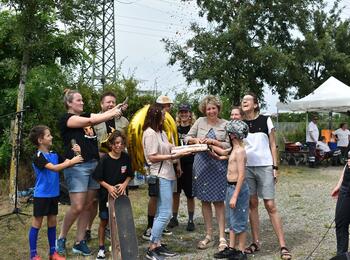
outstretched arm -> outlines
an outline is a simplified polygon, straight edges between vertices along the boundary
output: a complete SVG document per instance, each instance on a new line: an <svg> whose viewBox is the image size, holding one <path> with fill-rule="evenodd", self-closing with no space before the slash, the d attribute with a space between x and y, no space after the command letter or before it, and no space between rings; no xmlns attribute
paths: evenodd
<svg viewBox="0 0 350 260"><path fill-rule="evenodd" d="M88 126L95 125L99 123L107 121L113 118L113 117L117 117L121 116L122 112L121 111L118 107L115 107L103 113L97 114L93 114L92 113L90 117L83 117L76 115L70 117L67 122L67 126L70 128L80 128Z"/></svg>
<svg viewBox="0 0 350 260"><path fill-rule="evenodd" d="M229 154L231 150L231 148L227 149L223 149L220 147L212 145L207 146L209 147L210 153L212 157L217 160L228 160L229 158Z"/></svg>

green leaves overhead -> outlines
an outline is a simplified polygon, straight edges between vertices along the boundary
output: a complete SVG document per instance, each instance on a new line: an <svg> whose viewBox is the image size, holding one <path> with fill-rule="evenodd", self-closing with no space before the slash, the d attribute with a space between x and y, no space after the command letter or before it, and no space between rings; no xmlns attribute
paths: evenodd
<svg viewBox="0 0 350 260"><path fill-rule="evenodd" d="M318 86L320 82L332 75L349 83L348 65L349 23L340 19L340 13L337 0L332 10L326 13L324 1L302 0L238 1L196 0L200 10L199 15L205 17L208 22L207 26L201 27L197 24L193 24L191 28L194 36L182 45L170 40L165 40L166 49L170 54L169 64L179 64L184 75L189 83L197 81L204 87L206 92L230 97L232 104L238 104L243 94L248 90L256 93L259 97L263 98L263 87L268 86L274 93L278 93L282 101L290 97L300 97L309 93ZM347 76L339 76L344 72Z"/></svg>

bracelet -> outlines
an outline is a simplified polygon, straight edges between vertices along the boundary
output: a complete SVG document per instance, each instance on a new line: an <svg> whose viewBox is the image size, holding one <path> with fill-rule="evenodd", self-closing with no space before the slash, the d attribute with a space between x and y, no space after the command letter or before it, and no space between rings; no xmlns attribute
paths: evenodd
<svg viewBox="0 0 350 260"><path fill-rule="evenodd" d="M273 167L272 165L273 170L278 170L278 166L273 165Z"/></svg>

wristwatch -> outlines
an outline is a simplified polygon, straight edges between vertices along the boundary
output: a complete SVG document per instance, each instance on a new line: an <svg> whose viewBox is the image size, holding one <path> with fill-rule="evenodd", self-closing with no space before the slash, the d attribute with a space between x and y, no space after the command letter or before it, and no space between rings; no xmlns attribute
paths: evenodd
<svg viewBox="0 0 350 260"><path fill-rule="evenodd" d="M273 167L272 165L273 170L278 170L278 166L273 165Z"/></svg>

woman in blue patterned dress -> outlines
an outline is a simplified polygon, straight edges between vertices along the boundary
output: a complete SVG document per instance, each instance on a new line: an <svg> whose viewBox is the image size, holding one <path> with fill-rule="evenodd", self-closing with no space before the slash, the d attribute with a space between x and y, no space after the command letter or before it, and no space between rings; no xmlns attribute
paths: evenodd
<svg viewBox="0 0 350 260"><path fill-rule="evenodd" d="M198 249L206 249L214 244L213 238L212 217L212 204L214 205L217 220L219 227L219 252L228 247L225 238L224 228L225 224L224 205L226 185L227 161L220 161L213 158L206 152L195 154L193 169L193 195L201 201L202 205L202 212L205 224L206 232L206 237L197 244ZM202 113L207 116L198 118L186 136L185 141L189 144L195 144L204 143L219 146L225 149L230 147L229 138L225 130L226 120L219 118L219 114L221 109L221 102L217 97L209 95L202 100L199 108Z"/></svg>

